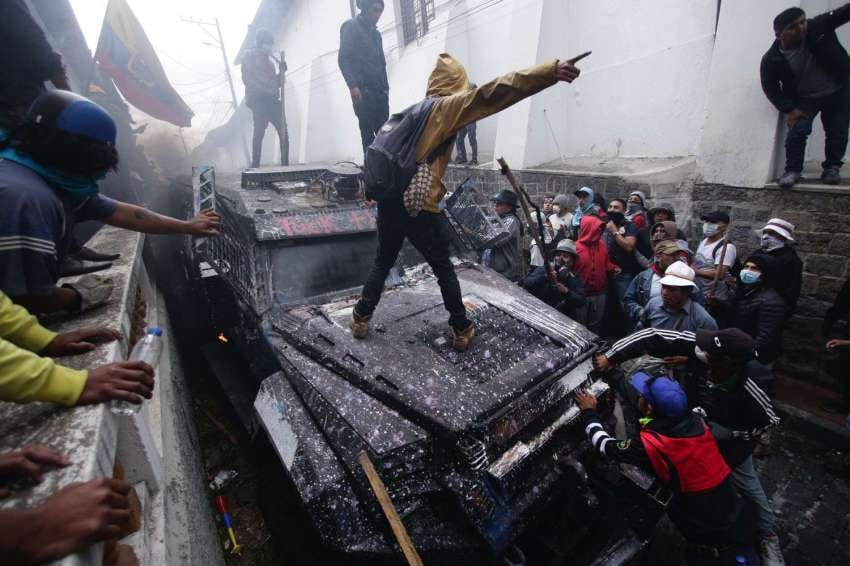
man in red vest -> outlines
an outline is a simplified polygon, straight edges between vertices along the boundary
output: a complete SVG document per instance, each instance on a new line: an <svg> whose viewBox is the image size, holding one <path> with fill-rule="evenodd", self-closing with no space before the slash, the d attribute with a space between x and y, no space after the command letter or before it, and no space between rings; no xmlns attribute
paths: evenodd
<svg viewBox="0 0 850 566"><path fill-rule="evenodd" d="M724 460L708 427L699 415L689 410L686 394L678 383L666 376L638 372L631 377L631 384L638 393L638 407L643 416L638 438L619 440L610 436L601 424L596 412L596 399L592 394L578 393L576 399L586 433L595 449L610 459L639 466L652 471L659 481L672 492L673 497L667 510L669 517L687 540L687 561L688 565L735 565L737 557L748 546L746 529L741 529L743 504L734 487L730 469Z"/></svg>

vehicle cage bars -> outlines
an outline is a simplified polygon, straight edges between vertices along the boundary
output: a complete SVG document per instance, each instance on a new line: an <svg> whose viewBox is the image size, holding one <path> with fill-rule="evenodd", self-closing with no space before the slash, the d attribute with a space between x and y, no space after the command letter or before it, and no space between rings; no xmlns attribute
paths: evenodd
<svg viewBox="0 0 850 566"><path fill-rule="evenodd" d="M480 193L467 178L446 200L445 209L460 230L463 237L470 242L474 249L481 250L496 247L510 239L510 233L496 213L488 198Z"/></svg>

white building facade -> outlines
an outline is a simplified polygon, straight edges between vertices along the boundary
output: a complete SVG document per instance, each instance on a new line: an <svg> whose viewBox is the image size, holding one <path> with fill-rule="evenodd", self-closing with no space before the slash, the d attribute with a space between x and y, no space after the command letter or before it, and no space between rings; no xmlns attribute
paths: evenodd
<svg viewBox="0 0 850 566"><path fill-rule="evenodd" d="M514 168L532 168L555 162L567 166L575 159L587 163L635 159L693 159L698 180L747 187L764 186L782 169L784 125L760 89L759 61L773 40L772 18L795 2L784 0L387 0L380 24L387 61L391 112L420 100L437 53L449 52L464 63L472 81L481 84L501 74L555 58L567 58L591 49L593 54L581 62L582 76L573 85L558 85L479 123L478 136L482 162L504 155ZM287 117L291 142L290 158L294 162L361 160L360 138L347 87L337 65L340 25L352 15L350 3L337 0L265 0L283 4L282 20L254 22L275 33L278 49L285 51L289 68L286 85ZM807 161L823 160L823 134L818 123L808 146ZM842 4L837 0L807 0L799 4L812 16ZM266 136L265 161L271 163L277 151L271 130ZM849 25L838 34L850 46ZM241 151L235 139L232 154Z"/></svg>

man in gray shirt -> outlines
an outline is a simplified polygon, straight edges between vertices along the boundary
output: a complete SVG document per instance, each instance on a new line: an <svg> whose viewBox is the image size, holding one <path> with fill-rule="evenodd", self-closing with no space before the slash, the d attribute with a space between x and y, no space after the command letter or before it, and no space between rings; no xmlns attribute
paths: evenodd
<svg viewBox="0 0 850 566"><path fill-rule="evenodd" d="M776 39L761 61L761 84L766 95L779 111L787 114L786 161L785 171L778 181L782 188L790 188L801 178L807 137L811 134L813 121L819 112L825 133L825 157L821 179L828 184L837 184L841 181L839 172L847 145L850 120L850 89L847 85L850 74L850 58L838 39L835 29L850 20L850 3L809 20L802 9L796 7L787 9L776 16L773 23Z"/></svg>
<svg viewBox="0 0 850 566"><path fill-rule="evenodd" d="M638 330L645 328L653 328L669 330L695 332L699 330L718 330L717 323L705 309L698 303L690 299L690 293L697 289L694 280L694 271L683 262L677 261L668 267L660 281L662 294L649 300L637 325Z"/></svg>
<svg viewBox="0 0 850 566"><path fill-rule="evenodd" d="M491 198L498 216L504 226L510 234L509 238L501 244L484 250L482 257L482 264L493 269L512 281L517 281L526 274L520 273L519 262L519 239L524 233L522 224L516 214L517 194L508 190L502 190Z"/></svg>

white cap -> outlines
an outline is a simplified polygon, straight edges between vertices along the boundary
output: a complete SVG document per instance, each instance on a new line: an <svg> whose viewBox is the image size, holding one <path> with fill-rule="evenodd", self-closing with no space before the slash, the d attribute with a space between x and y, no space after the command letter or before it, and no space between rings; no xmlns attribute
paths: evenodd
<svg viewBox="0 0 850 566"><path fill-rule="evenodd" d="M696 287L696 284L694 283L695 273L688 265L681 261L676 261L667 268L664 276L660 280L660 284L663 285L683 287L687 286Z"/></svg>
<svg viewBox="0 0 850 566"><path fill-rule="evenodd" d="M794 242L793 233L795 229L795 226L789 222L780 218L773 218L768 221L766 225L757 231L760 235L764 230L768 230L772 231L786 239L787 241Z"/></svg>

